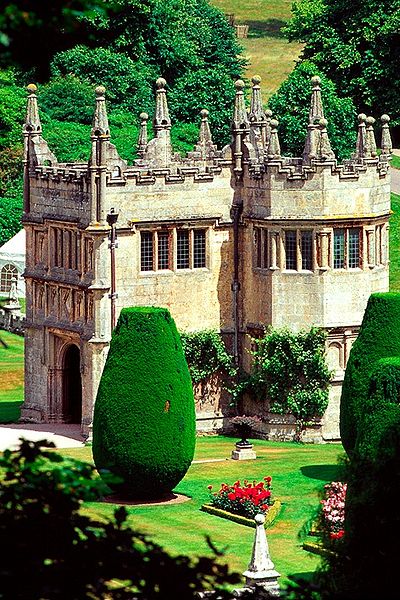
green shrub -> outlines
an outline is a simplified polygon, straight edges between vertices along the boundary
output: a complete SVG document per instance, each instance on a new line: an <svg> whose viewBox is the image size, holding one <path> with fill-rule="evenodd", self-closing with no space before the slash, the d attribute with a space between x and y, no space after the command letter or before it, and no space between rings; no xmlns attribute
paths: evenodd
<svg viewBox="0 0 400 600"><path fill-rule="evenodd" d="M319 71L314 64L306 61L297 65L293 71L283 83L278 90L270 99L268 104L279 122L279 135L283 154L294 156L301 156L304 150L305 140L309 118L311 87L310 79L314 75L320 75L322 96L325 117L328 121L327 129L332 147L339 161L350 156L355 151L356 133L356 110L351 98L340 98L334 83Z"/></svg>
<svg viewBox="0 0 400 600"><path fill-rule="evenodd" d="M180 335L183 348L189 368L190 374L193 382L197 383L211 376L218 371L222 371L231 376L235 375L236 370L233 364L233 358L227 351L220 335L217 331L211 330L203 330L192 332L181 332Z"/></svg>
<svg viewBox="0 0 400 600"><path fill-rule="evenodd" d="M77 123L60 121L43 118L43 138L47 141L50 148L60 162L74 162L79 161L86 162L89 158L91 149L90 130L90 126Z"/></svg>
<svg viewBox="0 0 400 600"><path fill-rule="evenodd" d="M371 295L366 309L359 335L352 348L347 366L342 393L340 421L342 441L350 459L346 468L348 482L345 509L344 537L334 553L327 556L325 568L320 575L320 580L325 592L323 598L338 600L350 597L355 600L375 600L378 596L392 600L399 595L393 583L393 573L397 570L398 556L398 542L400 535L400 515L398 509L398 492L400 485L400 337L400 294L390 293L380 293Z"/></svg>
<svg viewBox="0 0 400 600"><path fill-rule="evenodd" d="M95 102L94 86L72 75L68 75L65 77L59 77L53 78L50 82L45 85L40 87L40 109L45 112L50 119L61 121L67 121L85 124L92 124Z"/></svg>
<svg viewBox="0 0 400 600"><path fill-rule="evenodd" d="M365 416L373 413L377 402L381 405L392 401L396 394L393 389L398 387L399 378L396 357L400 357L400 293L378 293L370 296L364 316L359 335L352 348L346 370L341 399L340 420L340 428L342 441L347 453L352 454ZM385 360L394 357L394 362Z"/></svg>
<svg viewBox="0 0 400 600"><path fill-rule="evenodd" d="M185 474L193 458L195 442L195 415L192 386L188 369L174 322L167 309L151 307L135 307L122 310L115 330L113 334L109 352L100 383L94 410L93 433L93 454L96 466L101 472L104 468L123 479L122 483L113 487L117 491L133 497L156 497L172 490Z"/></svg>
<svg viewBox="0 0 400 600"><path fill-rule="evenodd" d="M87 86L104 85L106 89L107 98L111 106L129 111L137 118L141 111L154 112L154 99L153 88L154 82L158 75L158 71L140 61L135 62L126 55L111 49L99 47L95 49L80 45L56 55L53 60L51 66L52 73L56 80L68 79L68 75L72 74Z"/></svg>
<svg viewBox="0 0 400 600"><path fill-rule="evenodd" d="M16 75L13 70L0 70L0 149L6 148L11 146L22 145L22 124L24 119L24 115L26 102L26 94L23 88L17 85Z"/></svg>
<svg viewBox="0 0 400 600"><path fill-rule="evenodd" d="M293 414L296 418L298 426L297 440L308 422L315 417L321 417L324 413L328 404L331 373L326 363L325 348L326 333L321 329L313 326L309 331L292 332L286 329L277 330L271 329L266 330L264 337L252 340L257 348L252 352L253 358L251 373L244 377L233 392L234 398L239 398L243 392L250 392L260 401L269 403L269 411L281 414Z"/></svg>
<svg viewBox="0 0 400 600"><path fill-rule="evenodd" d="M229 572L227 565L205 556L192 559L183 555L171 556L146 536L126 526L127 512L125 507L116 508L110 518L105 519L81 509L83 501L98 501L106 486L97 476L93 466L71 459L66 459L53 451L41 447L55 445L44 440L37 442L23 440L17 452L6 450L0 458L0 540L4 549L1 567L1 586L0 597L5 600L52 600L66 598L71 600L94 599L121 600L125 599L152 600L172 598L183 600L193 600L199 591L216 589L215 597L229 599L234 597L220 588L227 583L234 584L240 581L239 575ZM22 577L20 564L24 565Z"/></svg>

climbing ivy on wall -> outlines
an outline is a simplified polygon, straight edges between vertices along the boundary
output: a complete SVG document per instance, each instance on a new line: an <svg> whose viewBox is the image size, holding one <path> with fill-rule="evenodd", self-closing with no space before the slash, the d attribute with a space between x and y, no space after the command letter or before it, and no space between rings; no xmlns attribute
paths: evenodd
<svg viewBox="0 0 400 600"><path fill-rule="evenodd" d="M180 335L182 344L192 380L193 383L197 383L209 377L218 371L222 371L228 375L234 376L236 372L233 362L233 357L229 354L219 333L213 330L203 330L187 333L181 332Z"/></svg>
<svg viewBox="0 0 400 600"><path fill-rule="evenodd" d="M326 333L321 329L313 326L310 330L295 333L286 329L277 330L271 329L266 329L264 337L260 339L253 339L255 348L251 353L253 357L253 362L250 374L244 377L234 391L234 396L237 400L244 392L248 392L261 402L267 402L270 411L280 414L293 414L297 419L299 426L299 432L313 418L322 416L327 408L331 373L326 363L325 348Z"/></svg>

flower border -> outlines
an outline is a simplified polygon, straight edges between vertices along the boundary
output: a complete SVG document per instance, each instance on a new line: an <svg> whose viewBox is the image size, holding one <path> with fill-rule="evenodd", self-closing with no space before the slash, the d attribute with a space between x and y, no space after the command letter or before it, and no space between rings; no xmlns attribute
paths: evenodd
<svg viewBox="0 0 400 600"><path fill-rule="evenodd" d="M231 513L215 507L210 504L206 503L201 506L201 508L199 509L212 515L227 519L236 523L255 528L256 526L254 519L249 519L243 516ZM280 500L275 500L268 510L265 516L265 527L269 527L275 520L278 516L281 510L282 506Z"/></svg>

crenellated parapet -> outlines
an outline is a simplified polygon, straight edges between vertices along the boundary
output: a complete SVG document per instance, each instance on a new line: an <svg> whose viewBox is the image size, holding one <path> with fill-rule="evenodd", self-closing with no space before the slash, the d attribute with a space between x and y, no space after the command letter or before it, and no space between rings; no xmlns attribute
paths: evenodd
<svg viewBox="0 0 400 600"><path fill-rule="evenodd" d="M368 169L374 169L381 177L386 177L392 146L387 115L382 116L382 145L380 155L377 150L374 129L375 119L360 113L356 149L351 159L338 164L331 146L328 134L319 77L313 77L308 125L305 134L304 152L300 158L282 157L279 136L279 124L270 111L263 108L259 76L253 76L250 109L246 108L244 92L245 84L240 79L235 83L236 91L232 122L232 144L219 151L214 143L206 109L202 109L198 143L185 157L173 152L170 138L171 122L167 101L166 82L162 77L157 80L155 115L153 119L154 137L148 140L148 114L140 113L140 126L137 148L138 157L130 167L121 159L112 143L105 102L105 87L96 87L96 105L91 132L92 151L88 164L65 165L59 163L43 138L37 102L36 85L28 86L28 97L26 121L24 126L26 175L45 180L49 178L54 182L79 182L85 178L84 171L88 173L92 197L92 210L90 220L93 225L104 223L104 198L107 185L124 185L127 180L135 180L139 186L164 175L166 183L181 183L192 174L194 182L211 179L225 168L232 168L236 179L250 178L268 180L270 174L276 174L289 182L310 180L321 169L342 180L363 178Z"/></svg>

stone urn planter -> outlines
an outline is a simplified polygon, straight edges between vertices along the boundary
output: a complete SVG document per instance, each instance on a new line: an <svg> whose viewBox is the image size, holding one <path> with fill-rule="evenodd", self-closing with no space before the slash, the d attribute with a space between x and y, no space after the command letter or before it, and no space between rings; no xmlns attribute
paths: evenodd
<svg viewBox="0 0 400 600"><path fill-rule="evenodd" d="M261 424L261 418L254 416L247 416L246 415L233 417L230 422L233 426L240 439L235 445L235 449L232 451L231 458L235 460L250 460L256 458L256 453L253 449L253 445L247 438L251 437L252 432L256 430L257 426Z"/></svg>

